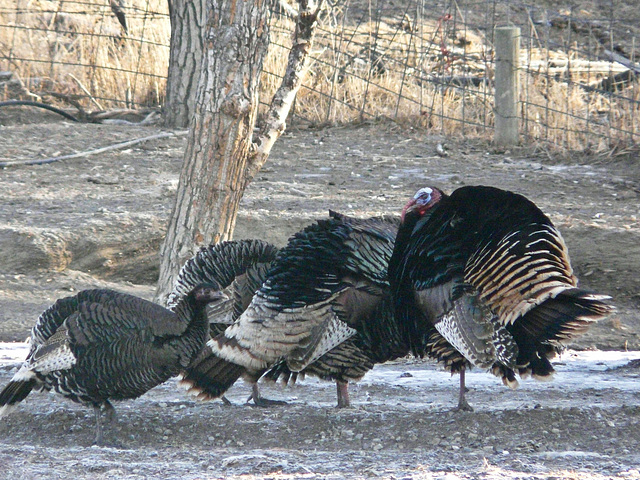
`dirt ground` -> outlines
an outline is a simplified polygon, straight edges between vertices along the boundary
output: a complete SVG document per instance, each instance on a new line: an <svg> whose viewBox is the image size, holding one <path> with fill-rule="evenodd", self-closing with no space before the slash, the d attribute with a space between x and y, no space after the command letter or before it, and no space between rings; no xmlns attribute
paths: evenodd
<svg viewBox="0 0 640 480"><path fill-rule="evenodd" d="M245 384L236 385L230 395L236 405L227 408L219 402L196 403L180 391L173 380L137 400L116 405L120 418L110 433L115 447L92 447L93 412L55 396L33 395L0 421L0 478L182 478L195 479L232 478L539 479L640 479L640 383L637 362L621 367L640 356L640 205L640 164L636 157L596 158L554 156L540 146L499 151L477 140L446 139L387 124L317 130L293 126L277 144L271 158L244 195L235 238L263 238L282 246L290 235L331 209L358 216L397 213L419 187L433 184L449 192L462 185L488 184L516 191L535 201L563 232L581 286L611 295L619 311L570 346L575 351L560 358L554 383L522 382L520 389L512 392L488 374L477 372L468 378L473 413L452 413L457 382L431 363L411 359L380 366L352 388L353 409L335 410L335 386L309 378L293 388L266 387L265 395L289 400L291 405L264 410L241 405L249 391ZM107 286L151 299L158 263L157 254L172 205L186 137L178 135L96 155L37 166L10 167L0 171L0 343L0 370L0 385L7 382L24 352L23 342L39 313L57 299L84 288ZM70 124L44 113L35 116L0 113L0 161L45 158L93 149L161 132L158 127ZM436 155L437 143L447 146L447 156Z"/></svg>

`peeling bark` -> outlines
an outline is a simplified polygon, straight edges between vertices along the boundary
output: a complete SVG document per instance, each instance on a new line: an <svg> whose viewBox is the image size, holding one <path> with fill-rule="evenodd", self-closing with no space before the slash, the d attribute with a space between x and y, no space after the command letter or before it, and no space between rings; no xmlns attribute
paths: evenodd
<svg viewBox="0 0 640 480"><path fill-rule="evenodd" d="M194 114L196 96L204 46L204 40L207 30L205 26L207 0L171 0L170 7L171 34L169 63L165 105L163 112L163 118L165 126L175 128L187 128Z"/></svg>
<svg viewBox="0 0 640 480"><path fill-rule="evenodd" d="M300 0L298 14L295 31L293 35L293 44L288 59L287 69L281 84L275 94L266 117L266 122L253 143L246 178L246 184L248 185L267 160L271 150L276 141L286 129L286 120L309 66L308 56L311 50L314 36L318 23L318 18L325 0Z"/></svg>
<svg viewBox="0 0 640 480"><path fill-rule="evenodd" d="M257 113L259 79L268 44L268 12L274 5L273 0L207 0L209 20L197 96L195 114L185 153L174 209L171 215L166 238L161 250L160 276L156 292L156 300L164 303L180 267L204 244L216 243L232 238L239 203L247 186L266 161L273 145L286 128L285 121L304 77L313 36L323 0L302 0L287 68L283 82L273 98L264 128L251 143Z"/></svg>

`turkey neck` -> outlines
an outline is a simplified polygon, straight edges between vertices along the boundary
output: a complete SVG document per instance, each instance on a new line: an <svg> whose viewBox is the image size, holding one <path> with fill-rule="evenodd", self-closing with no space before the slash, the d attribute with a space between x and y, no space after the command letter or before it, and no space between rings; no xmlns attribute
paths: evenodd
<svg viewBox="0 0 640 480"><path fill-rule="evenodd" d="M440 204L437 204L422 215L417 212L411 212L405 215L404 220L399 227L388 269L395 320L399 325L399 333L406 348L416 356L423 357L425 353L426 343L429 332L434 329L429 319L416 306L413 298L401 298L404 294L401 290L411 291L410 285L403 285L402 281L407 282L404 270L406 266L402 260L409 240L418 222L429 218Z"/></svg>
<svg viewBox="0 0 640 480"><path fill-rule="evenodd" d="M209 322L206 311L206 308L209 302L197 301L194 297L193 292L182 299L175 308L176 320L183 324L187 324L183 335L179 337L178 341L186 343L193 349L190 356L195 356L204 346L209 336Z"/></svg>

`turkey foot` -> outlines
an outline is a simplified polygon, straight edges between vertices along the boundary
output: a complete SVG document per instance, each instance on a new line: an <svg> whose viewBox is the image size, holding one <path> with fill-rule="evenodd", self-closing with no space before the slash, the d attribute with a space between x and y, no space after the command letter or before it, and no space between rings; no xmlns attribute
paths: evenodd
<svg viewBox="0 0 640 480"><path fill-rule="evenodd" d="M474 410L466 400L466 393L467 389L465 385L465 368L463 367L460 372L460 384L459 399L458 406L453 409L453 411L467 411L472 412Z"/></svg>
<svg viewBox="0 0 640 480"><path fill-rule="evenodd" d="M289 404L285 401L267 399L261 396L259 390L257 383L254 383L252 387L252 393L247 400L247 403L252 400L255 407L267 407L283 405Z"/></svg>

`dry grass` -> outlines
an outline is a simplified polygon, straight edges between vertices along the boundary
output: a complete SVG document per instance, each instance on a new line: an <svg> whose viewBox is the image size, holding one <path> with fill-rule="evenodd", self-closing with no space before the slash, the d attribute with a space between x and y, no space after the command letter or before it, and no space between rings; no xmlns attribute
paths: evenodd
<svg viewBox="0 0 640 480"><path fill-rule="evenodd" d="M448 135L491 136L494 123L491 62L493 53L491 45L473 31L448 32L437 19L420 22L419 30L405 28L397 22L364 23L357 28L346 26L331 18L325 22L315 45L312 68L296 102L296 114L318 124L342 124L380 118L391 118L404 124L417 125ZM532 48L522 52L521 65L522 134L532 139L547 141L563 149L605 153L618 146L637 142L639 133L637 126L640 110L638 88L628 88L613 96L588 91L582 85L592 85L622 70L620 65L577 58L576 54ZM281 59L285 57L292 25L291 21L278 21L272 31L273 44L266 65L266 71L277 73L263 76L266 99L275 91L284 68ZM451 78L466 79L485 80L476 85L451 83Z"/></svg>
<svg viewBox="0 0 640 480"><path fill-rule="evenodd" d="M28 3L24 0L9 0L0 10L0 62L3 70L10 70L18 74L30 91L40 96L52 92L62 95L88 108L87 91L94 100L92 107L119 108L162 104L164 97L169 51L169 37L170 33L166 0L133 0L127 3L127 36L111 12L108 1L100 0L83 0L71 2L46 0ZM5 92L5 96L10 96L12 92Z"/></svg>
<svg viewBox="0 0 640 480"><path fill-rule="evenodd" d="M377 22L364 22L358 26L347 25L336 15L325 16L315 43L311 70L294 106L296 114L316 124L342 124L380 118L391 118L403 124L418 125L447 135L490 136L493 128L492 47L479 32L466 30L459 17L457 30L440 18L414 21L387 19ZM52 91L74 97L86 108L91 108L85 90L105 109L163 104L170 32L165 0L135 0L129 3L129 33L126 39L104 0L86 0L86 4L41 0L19 14L14 13L26 5L26 0L14 0L0 11L0 69L16 71L31 90L40 94ZM577 54L534 48L522 52L522 133L531 139L547 141L564 149L606 152L616 147L637 143L640 93L637 87L628 87L614 95L605 95L586 90L582 85L594 84L615 72L608 62L591 62ZM276 90L285 67L293 21L277 16L272 23L272 41L262 79L262 99L269 99ZM475 79L475 84L456 85L452 79ZM87 14L74 13L74 8Z"/></svg>

